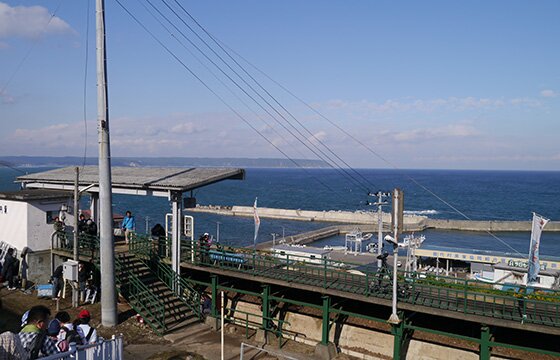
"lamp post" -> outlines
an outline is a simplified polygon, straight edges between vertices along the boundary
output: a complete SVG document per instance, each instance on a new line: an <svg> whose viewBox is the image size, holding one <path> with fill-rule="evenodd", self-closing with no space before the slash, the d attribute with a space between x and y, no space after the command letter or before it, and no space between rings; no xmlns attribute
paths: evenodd
<svg viewBox="0 0 560 360"><path fill-rule="evenodd" d="M285 227L283 226L281 226L282 230L282 240L285 241Z"/></svg>
<svg viewBox="0 0 560 360"><path fill-rule="evenodd" d="M275 233L271 233L271 235L273 239L273 250L275 247L275 242L277 234Z"/></svg>
<svg viewBox="0 0 560 360"><path fill-rule="evenodd" d="M397 313L397 272L398 250L398 236L403 227L403 221L404 195L401 189L395 189L393 193L392 220L393 224L393 236L387 235L384 239L393 245L393 283L392 306L392 313L388 321L390 323L396 325L400 323L400 320Z"/></svg>
<svg viewBox="0 0 560 360"><path fill-rule="evenodd" d="M221 222L216 222L217 227L216 234L217 238L217 242L220 243L220 226Z"/></svg>

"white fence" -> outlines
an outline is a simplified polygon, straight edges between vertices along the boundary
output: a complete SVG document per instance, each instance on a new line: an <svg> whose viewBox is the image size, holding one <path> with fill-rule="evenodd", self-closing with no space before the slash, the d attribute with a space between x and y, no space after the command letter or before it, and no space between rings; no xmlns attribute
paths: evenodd
<svg viewBox="0 0 560 360"><path fill-rule="evenodd" d="M73 342L70 347L69 351L46 357L40 358L43 360L108 360L123 360L123 341L122 336L114 336L109 340L104 340L103 338L99 338L97 343L79 346L76 346Z"/></svg>

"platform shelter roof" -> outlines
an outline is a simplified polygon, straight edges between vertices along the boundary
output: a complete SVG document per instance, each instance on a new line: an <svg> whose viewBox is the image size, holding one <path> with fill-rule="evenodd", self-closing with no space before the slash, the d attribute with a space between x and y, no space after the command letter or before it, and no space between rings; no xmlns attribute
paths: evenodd
<svg viewBox="0 0 560 360"><path fill-rule="evenodd" d="M141 195L167 196L172 192L185 192L228 179L244 179L245 173L244 169L236 168L193 168L159 167L111 167L113 193ZM35 188L69 190L74 190L75 174L75 167L66 167L22 176L15 180L24 184L26 188ZM97 166L85 166L79 168L79 187L81 191L85 189L89 192L98 192L99 175Z"/></svg>

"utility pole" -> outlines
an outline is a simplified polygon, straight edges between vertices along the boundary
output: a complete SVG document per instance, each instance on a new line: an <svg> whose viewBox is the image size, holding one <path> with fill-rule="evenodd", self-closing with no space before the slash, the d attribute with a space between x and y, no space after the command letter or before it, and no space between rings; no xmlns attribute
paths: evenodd
<svg viewBox="0 0 560 360"><path fill-rule="evenodd" d="M99 190L100 212L100 255L101 277L101 321L103 326L110 327L117 325L117 314L115 284L115 265L113 239L112 191L109 125L106 58L105 39L105 25L104 0L96 0L96 14L97 80L98 126L99 158Z"/></svg>
<svg viewBox="0 0 560 360"><path fill-rule="evenodd" d="M393 237L391 242L393 243L393 283L392 306L392 313L388 321L390 323L396 325L400 323L400 320L397 313L397 272L398 250L398 235L402 232L403 226L403 219L404 197L402 190L396 188L393 192L392 219L393 231Z"/></svg>
<svg viewBox="0 0 560 360"><path fill-rule="evenodd" d="M383 201L383 197L389 197L391 194L387 192L378 191L377 193L373 194L370 193L369 195L378 197L378 201L372 204L378 207L378 241L377 252L378 258L377 263L377 270L381 269L382 265L382 261L378 256L382 255L383 241L383 217L382 206L389 204L385 201Z"/></svg>
<svg viewBox="0 0 560 360"><path fill-rule="evenodd" d="M73 212L74 219L73 242L73 260L77 262L79 261L78 251L79 245L79 237L78 226L79 222L78 218L79 214L79 167L75 167L74 197L73 201L74 205ZM73 280L72 282L72 305L74 308L78 307L78 288Z"/></svg>

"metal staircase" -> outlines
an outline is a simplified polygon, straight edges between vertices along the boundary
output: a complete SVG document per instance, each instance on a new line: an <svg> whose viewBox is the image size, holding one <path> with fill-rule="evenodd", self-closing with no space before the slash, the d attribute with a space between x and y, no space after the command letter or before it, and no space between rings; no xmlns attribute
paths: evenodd
<svg viewBox="0 0 560 360"><path fill-rule="evenodd" d="M178 288L174 290L168 285L174 285L167 281L176 279L175 274L164 264L156 260L153 264L134 255L127 253L119 253L116 258L116 282L119 292L129 303L132 308L141 315L146 323L159 335L164 334L189 325L200 320L200 300L195 290L182 286L180 281L175 284L179 284ZM157 267L156 272L152 267Z"/></svg>

